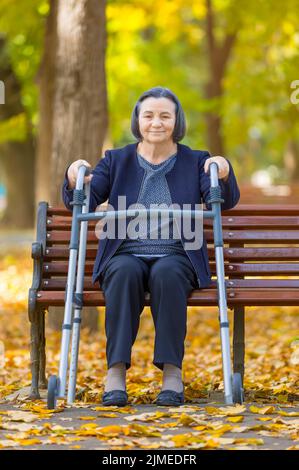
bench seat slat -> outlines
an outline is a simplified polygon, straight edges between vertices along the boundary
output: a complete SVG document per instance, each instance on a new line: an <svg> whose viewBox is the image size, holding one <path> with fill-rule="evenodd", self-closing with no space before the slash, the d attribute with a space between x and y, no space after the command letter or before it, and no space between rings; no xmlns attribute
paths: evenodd
<svg viewBox="0 0 299 470"><path fill-rule="evenodd" d="M236 288L240 287L245 288L299 288L299 279L233 279L226 279L227 287L232 287ZM67 280L65 276L64 278L46 279L42 280L42 290L48 290L46 291L55 290L65 290ZM96 282L93 286L91 278L86 277L84 281L84 290L99 290L99 284ZM212 285L207 289L216 289L216 281L214 281Z"/></svg>
<svg viewBox="0 0 299 470"><path fill-rule="evenodd" d="M241 274L261 275L273 273L273 274L288 275L299 275L299 263L279 263L281 264L273 263L225 263L225 272L227 275L235 273L238 274L243 273ZM68 263L65 261L56 261L43 264L43 273L49 275L53 274L58 275L67 274L68 268ZM91 274L93 270L93 262L85 262L85 274ZM209 262L212 274L216 274L216 264L213 262Z"/></svg>
<svg viewBox="0 0 299 470"><path fill-rule="evenodd" d="M243 305L258 306L270 306L274 305L289 306L299 306L299 291L297 288L293 289L284 289L280 291L276 289L264 289L227 289L227 302L229 308L239 304ZM188 300L188 305L193 306L217 306L217 289L203 289L201 290L194 290L191 294ZM37 299L38 305L45 306L51 305L56 306L64 306L64 291L39 291L39 296ZM105 302L103 292L99 291L85 291L83 295L83 301L85 306L104 306ZM149 296L147 296L145 305L149 306Z"/></svg>

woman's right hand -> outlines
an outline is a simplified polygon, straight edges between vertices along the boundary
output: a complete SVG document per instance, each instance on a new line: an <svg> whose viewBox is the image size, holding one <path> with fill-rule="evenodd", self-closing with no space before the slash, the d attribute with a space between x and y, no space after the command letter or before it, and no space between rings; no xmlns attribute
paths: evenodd
<svg viewBox="0 0 299 470"><path fill-rule="evenodd" d="M84 165L89 168L91 168L91 166L87 161L80 159L72 163L69 167L67 173L68 181L68 185L70 189L74 189L76 186L76 182L78 175L78 171L80 166ZM84 179L84 183L86 183L90 182L93 176L91 173L90 175L85 177Z"/></svg>

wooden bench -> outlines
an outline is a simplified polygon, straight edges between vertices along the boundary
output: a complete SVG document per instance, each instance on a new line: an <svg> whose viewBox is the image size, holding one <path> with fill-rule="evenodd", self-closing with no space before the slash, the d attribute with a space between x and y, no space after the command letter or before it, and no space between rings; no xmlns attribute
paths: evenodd
<svg viewBox="0 0 299 470"><path fill-rule="evenodd" d="M231 210L222 212L222 219L228 308L233 309L234 314L233 335L233 369L244 377L244 352L245 348L244 333L245 328L244 315L246 306L299 306L299 205L239 205ZM50 306L64 306L64 301L68 264L68 246L70 238L71 220L71 213L63 208L50 207L46 202L41 202L38 208L36 241L32 245L32 257L34 261L33 280L29 293L29 319L31 323L31 364L32 378L31 399L39 398L38 387L46 388L47 384L45 372L46 365L45 346L45 314ZM83 302L85 306L105 306L103 294L98 285L92 285L91 278L98 242L94 232L95 222L89 222ZM187 303L191 306L217 306L217 285L215 279L209 288L193 291ZM204 226L212 275L214 280L216 269L213 241L212 220L204 219ZM148 297L145 305L149 305Z"/></svg>

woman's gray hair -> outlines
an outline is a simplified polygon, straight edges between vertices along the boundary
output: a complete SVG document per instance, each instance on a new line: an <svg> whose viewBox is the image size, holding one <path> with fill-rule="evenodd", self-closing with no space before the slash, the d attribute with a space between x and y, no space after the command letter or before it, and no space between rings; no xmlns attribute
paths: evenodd
<svg viewBox="0 0 299 470"><path fill-rule="evenodd" d="M131 118L131 129L132 133L138 141L142 141L142 136L140 132L139 125L139 116L141 103L147 98L151 97L158 98L167 98L175 103L175 108L176 120L172 137L174 142L178 142L184 138L186 131L186 126L185 115L182 107L178 99L174 93L170 89L158 86L150 89L144 92L139 98L133 110Z"/></svg>

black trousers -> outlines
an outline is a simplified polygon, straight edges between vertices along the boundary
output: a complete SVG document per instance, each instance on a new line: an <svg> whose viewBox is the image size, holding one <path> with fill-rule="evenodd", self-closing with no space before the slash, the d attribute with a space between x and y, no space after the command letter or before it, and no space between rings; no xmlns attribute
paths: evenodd
<svg viewBox="0 0 299 470"><path fill-rule="evenodd" d="M101 285L106 301L105 329L107 338L106 349L107 362L108 368L119 362L125 362L127 370L131 364L131 350L136 338L145 301L145 293L150 292L151 301L150 305L155 329L154 355L153 364L163 371L164 363L169 363L181 368L184 354L184 342L187 330L187 300L190 292L194 289L199 287L194 269L187 255L175 254L153 259L140 258L130 254L116 254L109 261L104 271Z"/></svg>

